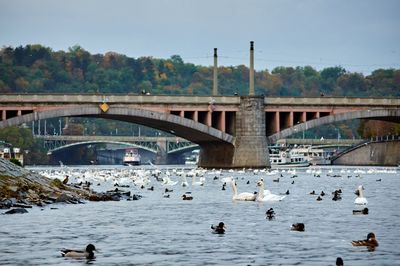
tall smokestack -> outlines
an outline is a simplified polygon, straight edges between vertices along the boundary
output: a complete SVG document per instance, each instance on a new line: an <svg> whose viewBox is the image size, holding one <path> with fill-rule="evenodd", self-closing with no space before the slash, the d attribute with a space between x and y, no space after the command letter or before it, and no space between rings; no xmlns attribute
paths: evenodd
<svg viewBox="0 0 400 266"><path fill-rule="evenodd" d="M213 78L213 90L212 95L214 96L218 95L218 79L217 66L218 68L217 61L217 48L214 48L214 61Z"/></svg>
<svg viewBox="0 0 400 266"><path fill-rule="evenodd" d="M250 60L249 77L249 95L251 96L255 94L254 89L254 43L252 40L250 43Z"/></svg>

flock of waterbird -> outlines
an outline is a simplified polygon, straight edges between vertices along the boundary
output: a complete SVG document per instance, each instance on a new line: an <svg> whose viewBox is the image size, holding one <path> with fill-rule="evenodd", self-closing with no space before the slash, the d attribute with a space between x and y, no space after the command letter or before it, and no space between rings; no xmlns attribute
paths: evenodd
<svg viewBox="0 0 400 266"><path fill-rule="evenodd" d="M228 170L209 170L197 168L192 169L169 169L161 171L159 168L147 169L142 169L130 167L125 168L105 169L80 169L63 167L58 170L45 170L38 172L41 174L52 179L56 178L64 180L65 184L76 186L86 185L86 189L97 186L103 189L114 187L126 187L135 186L142 189L154 190L154 186L150 184L155 180L163 186L163 197L168 199L173 191L172 187L178 185L185 187L206 186L207 176L213 177L212 180L220 180L222 183L222 190L226 190L227 183L231 185L233 194L232 201L252 201L256 202L281 201L289 194L289 190L283 195L272 194L270 190L265 189L264 176L279 176L271 181L279 183L279 178L284 177L283 173L289 174L292 178L297 177L295 169L289 170L274 170L264 169L260 170L256 169ZM237 179L229 174L234 172L241 174L257 175L262 176L256 183L258 191L252 192L238 192ZM396 170L382 169L371 169L367 171L357 169L352 171L343 169L336 175L332 169L328 171L327 176L338 177L351 177L353 173L359 178L361 174L372 173L392 173ZM364 187L359 185L355 193L357 196L354 202L355 206L362 206L362 210L358 207L352 213L368 215L368 208L364 207L369 203L364 195ZM94 259L95 245L89 244L84 251L70 250L66 249L62 251L62 256L69 257L84 257L88 259ZM373 250L378 246L378 242L375 237L375 233L369 232L366 240L356 240L351 242L353 246L366 246L369 250ZM224 234L226 230L226 226L222 221L215 225L211 225L212 232L218 234ZM312 174L316 177L320 177L322 171L321 167L312 169L307 169L306 173ZM298 231L305 231L305 227L304 223L296 223L291 226L291 230ZM266 219L271 220L275 218L275 211L270 207L266 212ZM332 201L341 200L341 188L332 192L333 196ZM194 198L191 192L187 192L181 196L182 200L193 200ZM319 202L326 193L322 190L317 199ZM336 263L343 263L343 260L339 257ZM316 195L315 190L308 194ZM191 178L191 183L188 182L188 178ZM247 180L247 185L251 182Z"/></svg>

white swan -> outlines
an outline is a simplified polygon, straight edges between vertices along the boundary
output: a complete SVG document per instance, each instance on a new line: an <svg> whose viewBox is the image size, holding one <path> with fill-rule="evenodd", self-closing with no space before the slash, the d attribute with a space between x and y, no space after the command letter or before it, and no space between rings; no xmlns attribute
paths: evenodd
<svg viewBox="0 0 400 266"><path fill-rule="evenodd" d="M192 186L203 186L204 184L204 179L199 180L201 181L196 181L195 178L195 176L192 176Z"/></svg>
<svg viewBox="0 0 400 266"><path fill-rule="evenodd" d="M234 193L232 199L232 200L243 201L255 201L256 197L256 194L247 192L243 192L239 194L238 195L236 184L234 180L232 179L230 183L231 183L233 192Z"/></svg>
<svg viewBox="0 0 400 266"><path fill-rule="evenodd" d="M168 176L164 178L163 179L163 185L168 186L173 186L178 183L176 182L178 181L172 181Z"/></svg>
<svg viewBox="0 0 400 266"><path fill-rule="evenodd" d="M364 189L362 185L359 185L355 193L355 194L359 196L355 199L354 203L358 205L364 205L368 204L368 202L366 198L364 196L364 192L363 194Z"/></svg>
<svg viewBox="0 0 400 266"><path fill-rule="evenodd" d="M257 182L257 187L258 185L259 189L256 199L256 201L279 201L283 200L286 196L282 196L273 194L268 190L264 190L264 183L262 178L261 180Z"/></svg>
<svg viewBox="0 0 400 266"><path fill-rule="evenodd" d="M183 175L184 176L181 176L182 180L182 184L181 182L182 187L188 187L188 183L185 175Z"/></svg>

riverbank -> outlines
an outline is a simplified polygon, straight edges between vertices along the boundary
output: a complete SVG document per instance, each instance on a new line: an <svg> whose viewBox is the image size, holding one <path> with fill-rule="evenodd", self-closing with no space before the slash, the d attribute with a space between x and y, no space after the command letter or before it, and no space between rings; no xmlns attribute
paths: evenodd
<svg viewBox="0 0 400 266"><path fill-rule="evenodd" d="M65 184L60 179L50 179L18 166L4 159L0 158L0 209L12 209L10 213L23 213L27 210L15 210L10 208L22 209L31 208L34 206L43 207L50 204L57 203L61 203L76 204L83 203L87 200L96 201L119 200L113 193L97 193L93 191L88 187L81 187Z"/></svg>

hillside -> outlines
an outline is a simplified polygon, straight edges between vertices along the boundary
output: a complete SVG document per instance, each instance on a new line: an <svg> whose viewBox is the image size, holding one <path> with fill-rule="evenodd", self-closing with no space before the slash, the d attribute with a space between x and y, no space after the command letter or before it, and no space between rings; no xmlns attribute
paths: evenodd
<svg viewBox="0 0 400 266"><path fill-rule="evenodd" d="M19 93L32 92L53 92L70 93L74 92L127 93L140 93L144 91L154 94L193 95L209 95L211 91L213 68L185 63L179 55L174 55L167 59L158 59L150 57L131 58L124 55L113 52L102 54L91 54L78 45L70 48L66 51L54 51L50 48L39 45L27 45L16 47L3 47L0 51L0 93L15 92ZM282 66L271 70L255 71L255 86L256 94L263 94L267 96L317 96L321 94L332 96L400 96L400 69L377 69L368 76L358 73L350 73L340 66L334 66L318 71L310 66L286 67ZM249 69L243 65L238 66L222 66L218 67L219 91L221 95L232 95L236 93L243 96L248 93Z"/></svg>

